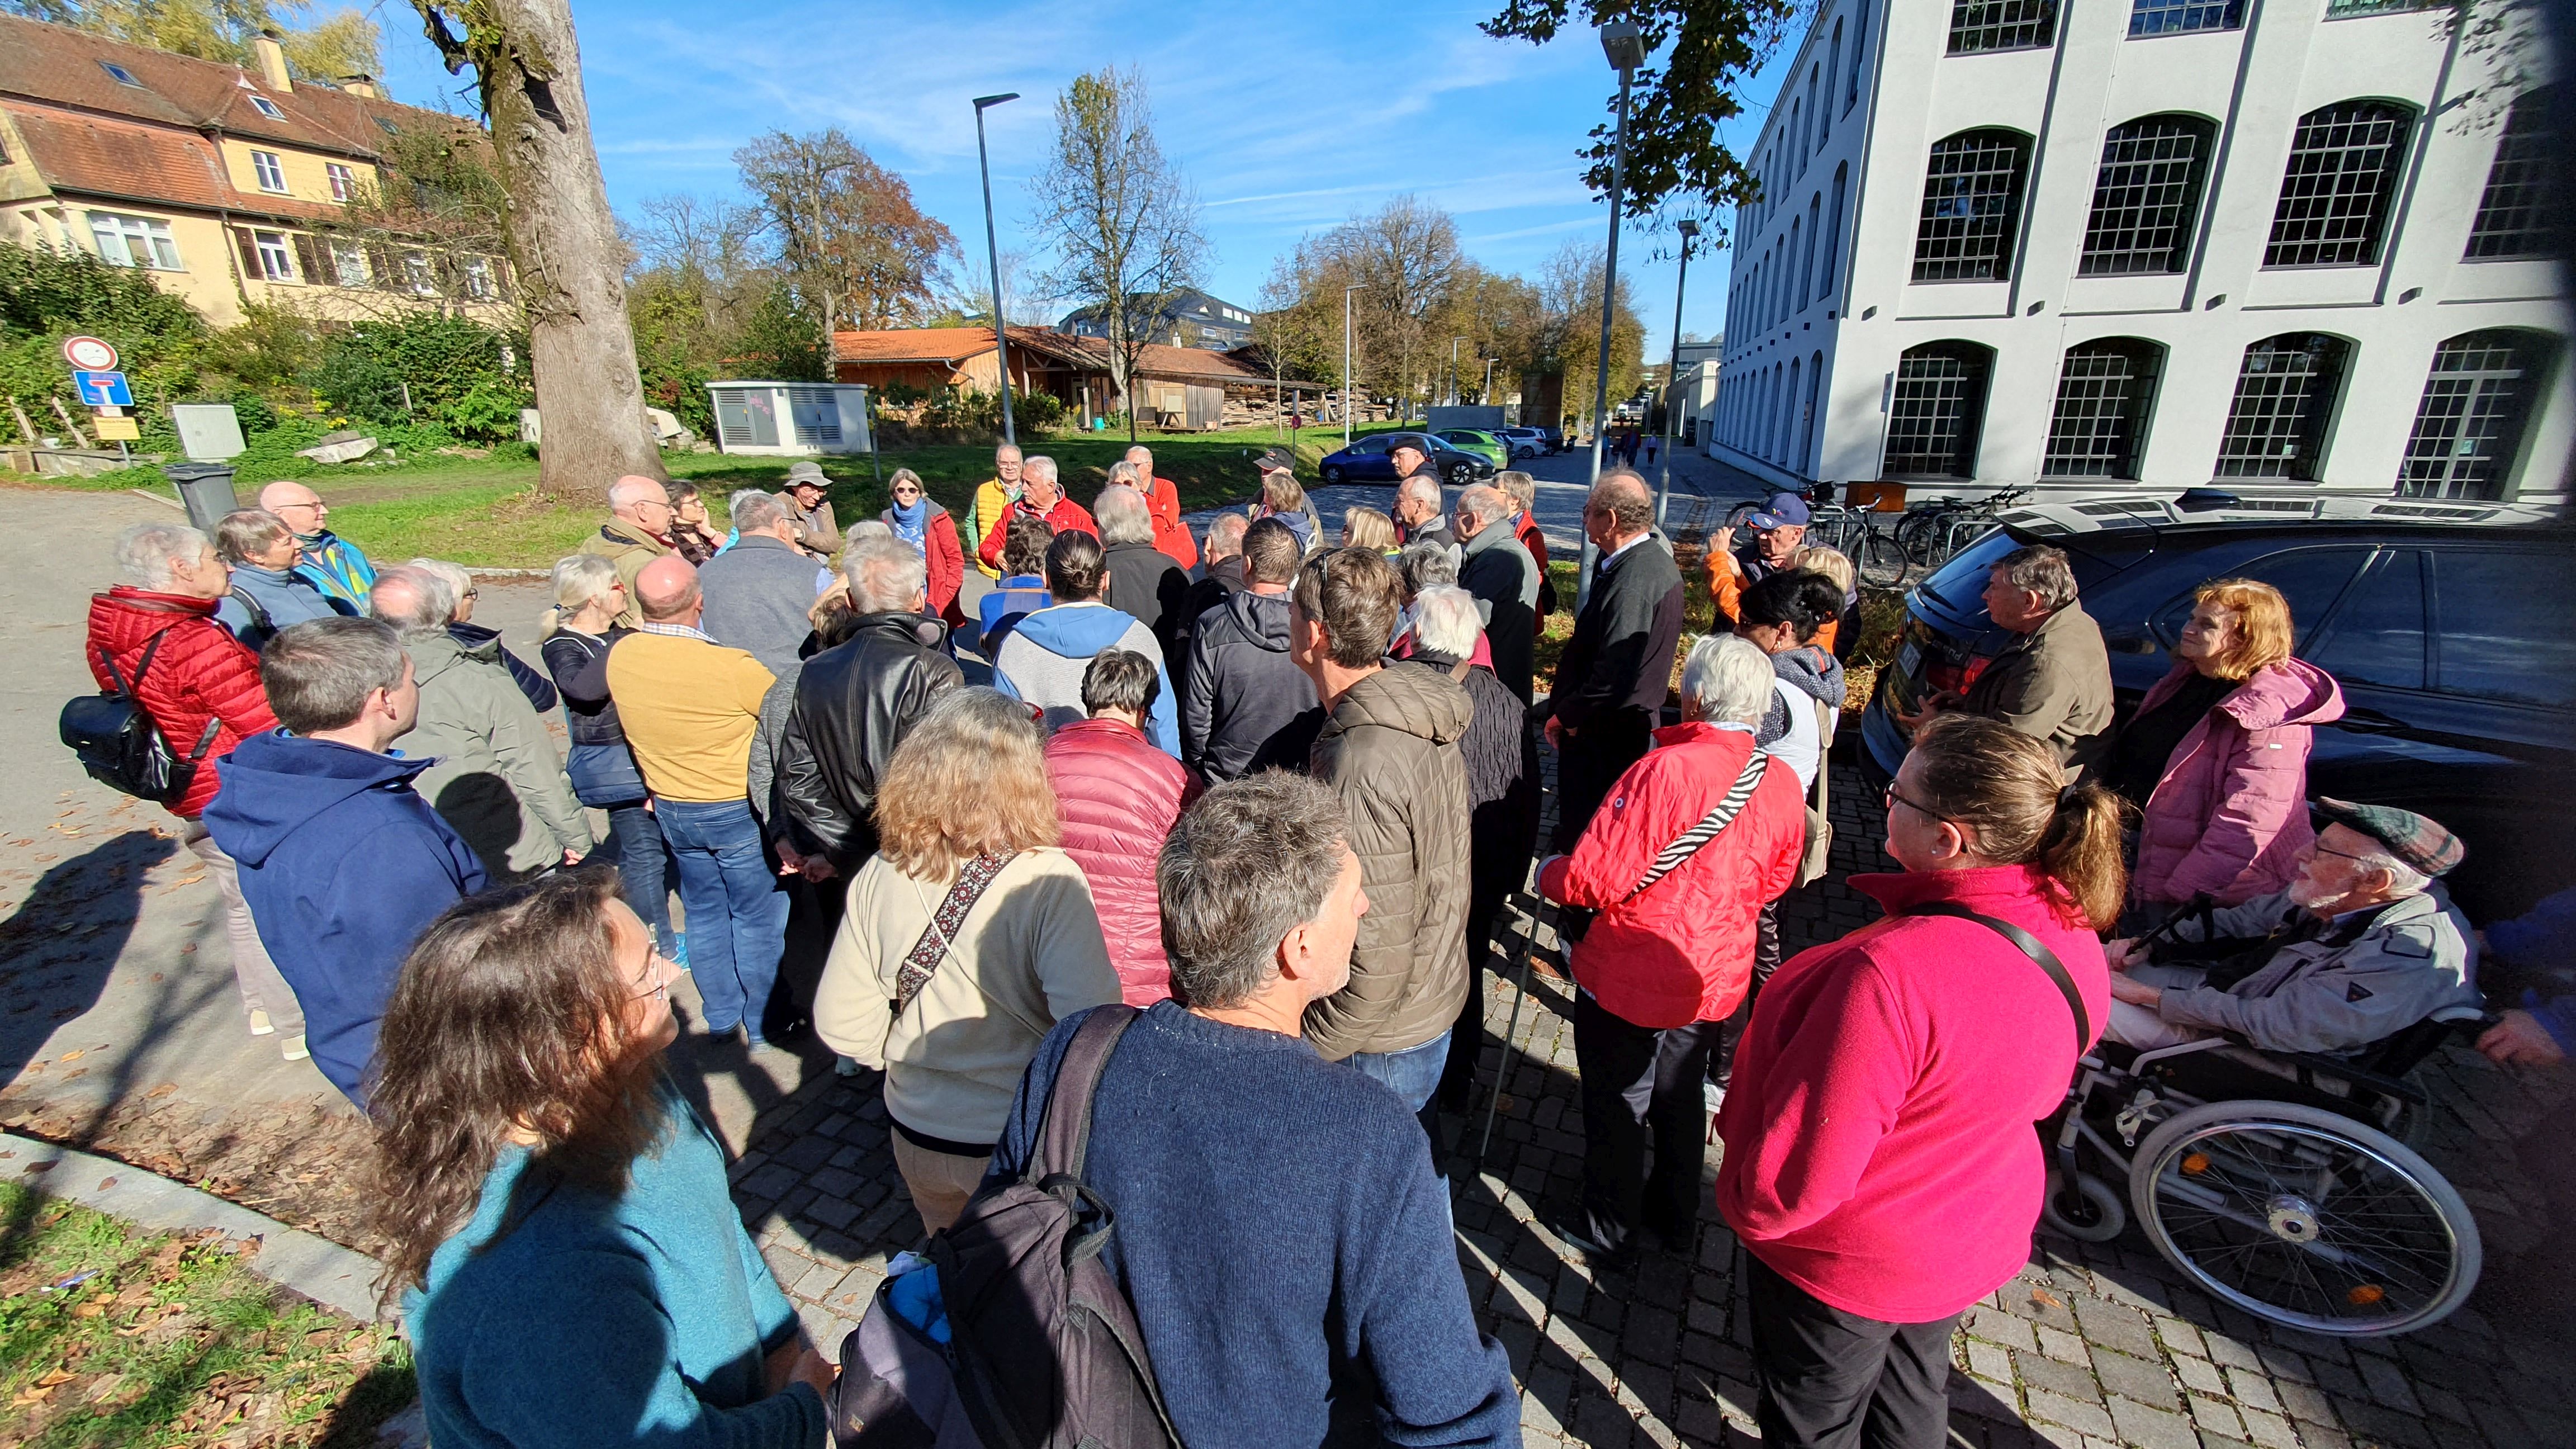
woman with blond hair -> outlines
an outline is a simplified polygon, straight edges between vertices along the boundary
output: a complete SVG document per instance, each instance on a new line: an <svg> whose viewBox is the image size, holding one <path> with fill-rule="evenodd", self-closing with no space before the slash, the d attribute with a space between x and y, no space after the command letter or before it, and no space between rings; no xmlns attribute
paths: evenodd
<svg viewBox="0 0 2576 1449"><path fill-rule="evenodd" d="M1401 551L1392 517L1383 511L1363 506L1355 506L1346 510L1340 546L1366 548L1390 557Z"/></svg>
<svg viewBox="0 0 2576 1449"><path fill-rule="evenodd" d="M2131 898L2140 911L2160 915L2202 893L2227 906L2285 889L2297 873L2297 857L2315 839L2306 806L2306 769L2315 727L2341 718L2345 705L2333 676L2292 656L2293 628L2289 606L2276 588L2258 581L2230 578L2202 584L2174 649L2176 664L2147 694L2096 767L2095 780L2142 809Z"/></svg>
<svg viewBox="0 0 2576 1449"><path fill-rule="evenodd" d="M1820 545L1802 548L1792 559L1791 570L1818 573L1832 581L1846 602L1835 619L1821 626L1813 645L1840 660L1848 660L1851 649L1857 642L1860 628L1857 595L1857 571L1850 558L1838 550Z"/></svg>
<svg viewBox="0 0 2576 1449"><path fill-rule="evenodd" d="M1122 997L1085 876L1059 844L1062 824L1044 758L1045 731L1028 706L987 687L950 690L907 734L891 756L874 806L879 847L850 883L847 908L817 991L813 1019L818 1033L836 1052L882 1072L893 1154L927 1234L953 1224L985 1172L1025 1067L1058 1019Z"/></svg>

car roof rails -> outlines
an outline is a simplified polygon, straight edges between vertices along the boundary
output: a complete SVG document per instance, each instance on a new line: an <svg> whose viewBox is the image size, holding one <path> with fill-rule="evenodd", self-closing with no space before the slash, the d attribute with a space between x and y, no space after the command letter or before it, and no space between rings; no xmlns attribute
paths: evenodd
<svg viewBox="0 0 2576 1449"><path fill-rule="evenodd" d="M2242 500L2234 493L2214 487L2194 487L2186 490L2175 500L2173 506L2182 513L2203 513L2242 506Z"/></svg>

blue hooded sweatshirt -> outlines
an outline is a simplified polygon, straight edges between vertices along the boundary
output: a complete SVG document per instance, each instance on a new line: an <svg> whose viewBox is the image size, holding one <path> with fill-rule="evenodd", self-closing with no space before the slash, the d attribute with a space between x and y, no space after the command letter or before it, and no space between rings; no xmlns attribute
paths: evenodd
<svg viewBox="0 0 2576 1449"><path fill-rule="evenodd" d="M1050 733L1087 716L1081 700L1081 680L1093 657L1112 647L1139 653L1154 663L1159 687L1150 706L1145 732L1160 748L1178 758L1180 752L1176 702L1160 647L1152 631L1132 615L1098 602L1075 602L1039 609L1024 616L992 656L995 689L1045 708Z"/></svg>
<svg viewBox="0 0 2576 1449"><path fill-rule="evenodd" d="M402 962L422 930L449 905L486 887L486 874L475 852L413 789L413 778L432 764L277 731L251 736L222 760L222 787L203 815L213 839L238 864L240 887L260 937L304 1011L311 1059L330 1081L363 1108L363 1077Z"/></svg>

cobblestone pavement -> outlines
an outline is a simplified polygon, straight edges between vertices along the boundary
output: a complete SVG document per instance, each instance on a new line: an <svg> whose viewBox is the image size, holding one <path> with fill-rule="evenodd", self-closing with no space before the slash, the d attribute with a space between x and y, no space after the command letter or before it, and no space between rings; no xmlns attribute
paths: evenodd
<svg viewBox="0 0 2576 1449"><path fill-rule="evenodd" d="M1953 1345L1952 1443L1974 1449L2013 1449L2044 1443L2072 1449L2366 1449L2538 1449L2576 1444L2576 1382L2566 1348L2487 1316L2484 1295L2437 1327L2397 1340L2340 1340L2269 1328L2197 1291L2131 1227L2116 1243L2096 1247L2042 1234L2025 1271L1969 1313ZM1740 1250L1704 1190L1696 1240L1685 1254L1647 1255L1633 1275L1597 1276L1533 1218L1576 1199L1582 1151L1568 983L1540 971L1519 1016L1517 1057L1487 1158L1450 1157L1461 1266L1480 1321L1506 1345L1523 1392L1525 1436L1532 1446L1721 1445L1757 1438ZM777 1274L826 1348L835 1348L880 1283L886 1256L910 1244L919 1228L890 1157L876 1077L822 1078L779 1107L735 1170L736 1199ZM2516 1078L2457 1046L2424 1070L2438 1106L2419 1145L2471 1202L2493 1258L2540 1244L2549 1232L2536 1191L2513 1170L2508 1142L2566 1095L2566 1081ZM1853 766L1836 767L1834 874L1783 902L1784 945L1791 953L1868 923L1877 911L1843 879L1881 867L1881 812ZM1488 1082L1515 993L1506 980L1484 976ZM1472 1154L1475 1131L1452 1120L1453 1142Z"/></svg>

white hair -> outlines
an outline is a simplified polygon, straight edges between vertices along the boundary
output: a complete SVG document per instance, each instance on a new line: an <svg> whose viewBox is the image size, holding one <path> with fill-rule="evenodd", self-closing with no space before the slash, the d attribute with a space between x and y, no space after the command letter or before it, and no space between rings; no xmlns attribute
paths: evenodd
<svg viewBox="0 0 2576 1449"><path fill-rule="evenodd" d="M206 535L196 528L177 523L149 522L130 526L119 535L114 552L115 562L133 585L149 590L167 590L175 581L174 564L184 563L193 565L202 559L211 545Z"/></svg>
<svg viewBox="0 0 2576 1449"><path fill-rule="evenodd" d="M853 543L866 539L894 539L893 529L880 519L871 518L854 522L844 530L845 542Z"/></svg>
<svg viewBox="0 0 2576 1449"><path fill-rule="evenodd" d="M1428 477L1418 474L1408 477L1399 487L1397 495L1399 500L1409 499L1429 504L1436 514L1442 507L1442 489L1439 483Z"/></svg>
<svg viewBox="0 0 2576 1449"><path fill-rule="evenodd" d="M473 586L471 574L463 567L451 562L431 558L418 557L408 560L407 567L416 568L435 575L447 584L452 594L460 601Z"/></svg>
<svg viewBox="0 0 2576 1449"><path fill-rule="evenodd" d="M425 568L406 565L382 570L369 595L369 613L405 635L436 633L453 621L457 598L446 579Z"/></svg>
<svg viewBox="0 0 2576 1449"><path fill-rule="evenodd" d="M668 501L668 490L660 483L638 476L622 477L610 485L607 491L607 497L612 513L620 512L644 501Z"/></svg>
<svg viewBox="0 0 2576 1449"><path fill-rule="evenodd" d="M1036 481L1041 480L1053 487L1060 483L1058 465L1052 457L1045 455L1025 456L1022 465L1023 480Z"/></svg>
<svg viewBox="0 0 2576 1449"><path fill-rule="evenodd" d="M2388 892L2393 896L2402 897L2423 894L2430 889L2431 877L2375 844L2362 852L2355 863L2365 868L2384 872L2389 876Z"/></svg>
<svg viewBox="0 0 2576 1449"><path fill-rule="evenodd" d="M1456 507L1471 513L1483 523L1492 523L1508 518L1513 506L1509 497L1500 489L1490 485L1478 484L1462 490Z"/></svg>
<svg viewBox="0 0 2576 1449"><path fill-rule="evenodd" d="M1143 494L1130 484L1114 483L1101 492L1091 508L1104 546L1152 544L1153 532L1151 514Z"/></svg>
<svg viewBox="0 0 2576 1449"><path fill-rule="evenodd" d="M1426 650L1463 659L1473 654L1481 623L1474 597L1456 586L1444 585L1422 589L1414 604L1413 635L1418 645Z"/></svg>
<svg viewBox="0 0 2576 1449"><path fill-rule="evenodd" d="M853 608L861 614L910 610L926 589L926 563L923 555L890 537L861 539L847 548L842 561L842 573L849 586Z"/></svg>
<svg viewBox="0 0 2576 1449"><path fill-rule="evenodd" d="M789 506L773 495L753 488L731 493L728 498L728 517L738 531L748 533L771 529L789 519Z"/></svg>
<svg viewBox="0 0 2576 1449"><path fill-rule="evenodd" d="M1141 486L1143 479L1142 472L1134 462L1123 459L1112 464L1108 471L1108 481L1113 484L1126 484L1132 486Z"/></svg>
<svg viewBox="0 0 2576 1449"><path fill-rule="evenodd" d="M1710 722L1758 725L1767 713L1774 694L1775 670L1768 656L1749 641L1727 634L1704 637L1692 648L1683 667L1680 693L1696 718Z"/></svg>

